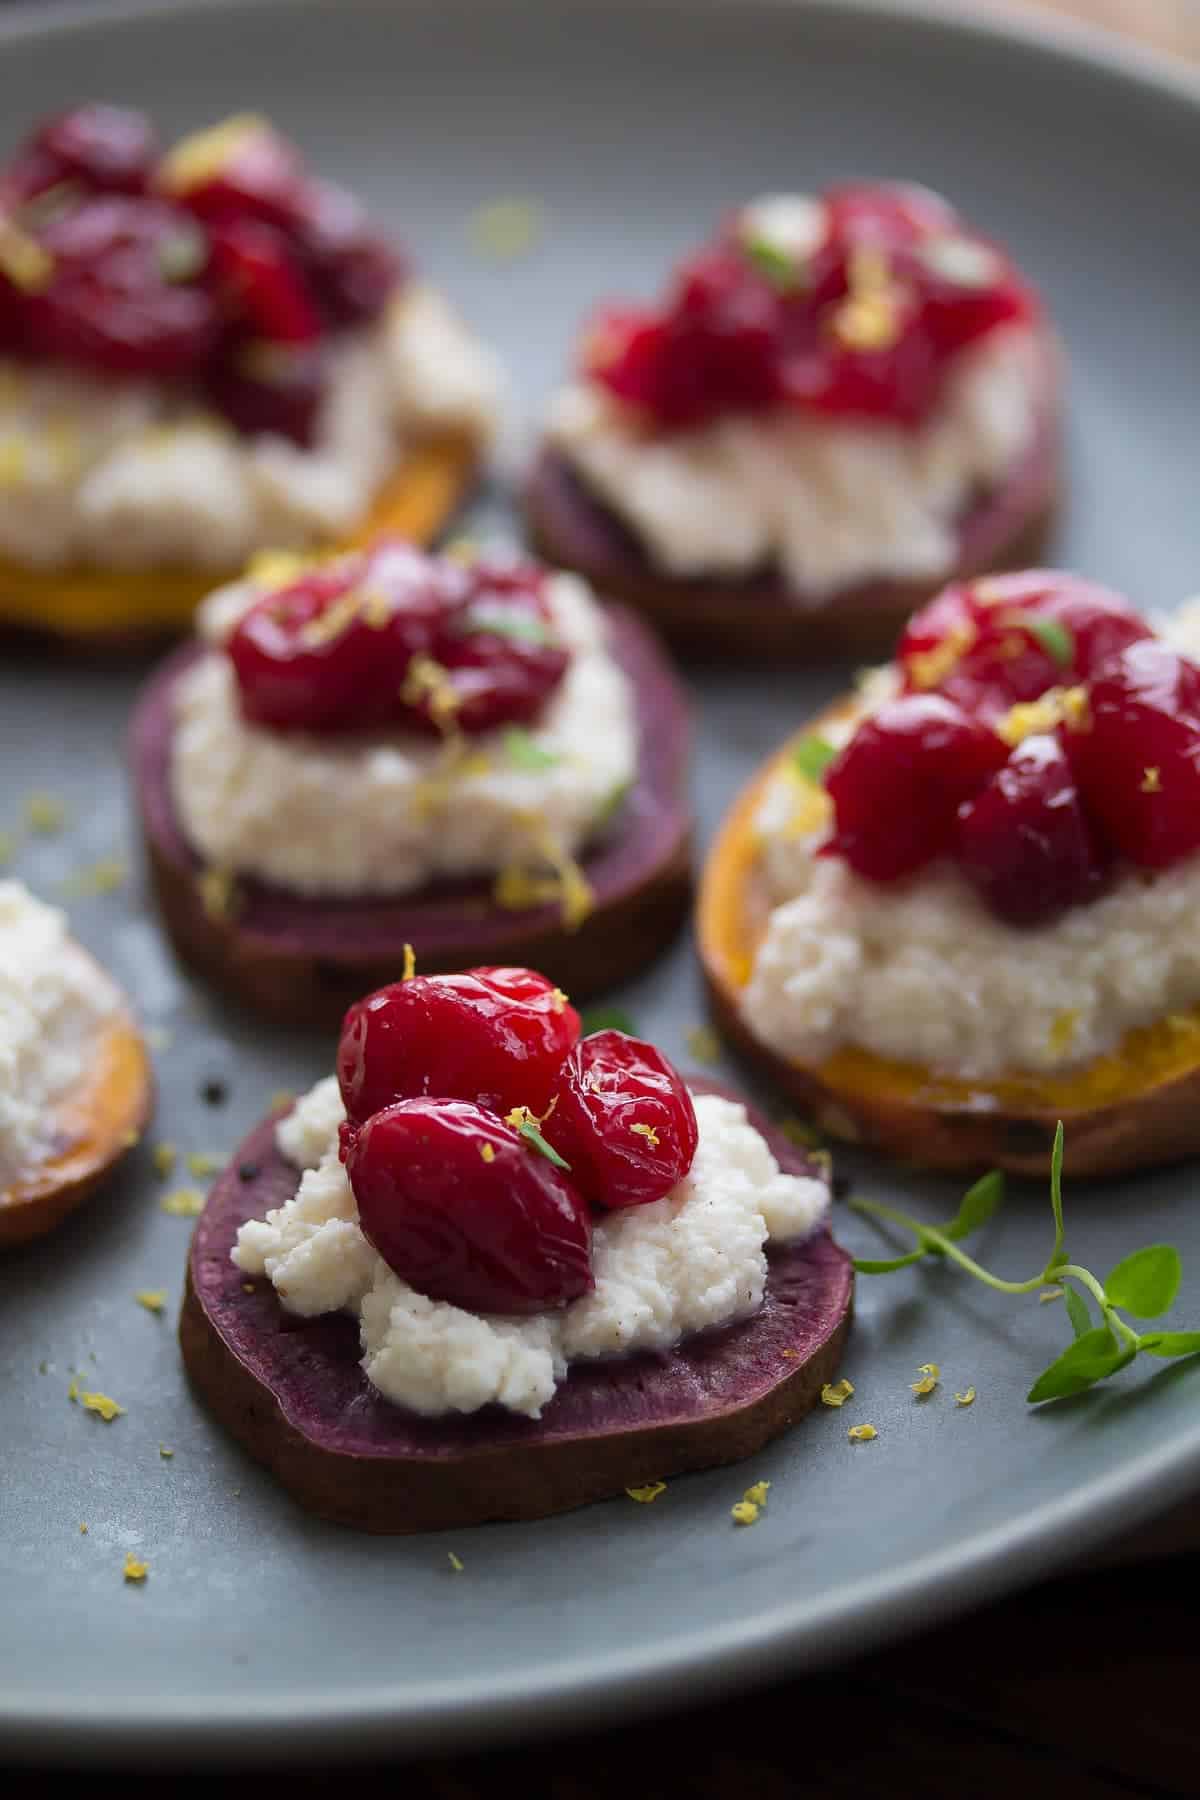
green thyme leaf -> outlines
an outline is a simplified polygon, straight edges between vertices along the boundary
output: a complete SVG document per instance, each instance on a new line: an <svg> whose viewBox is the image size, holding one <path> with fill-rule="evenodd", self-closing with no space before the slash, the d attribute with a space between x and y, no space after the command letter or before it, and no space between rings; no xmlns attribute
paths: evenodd
<svg viewBox="0 0 1200 1800"><path fill-rule="evenodd" d="M463 635L488 634L539 647L553 647L557 641L544 621L534 613L517 608L499 607L478 604L468 609L459 628Z"/></svg>
<svg viewBox="0 0 1200 1800"><path fill-rule="evenodd" d="M759 235L749 235L742 238L742 248L747 259L772 285L782 292L792 291L803 285L802 270L796 259L766 237Z"/></svg>
<svg viewBox="0 0 1200 1800"><path fill-rule="evenodd" d="M1200 1351L1200 1331L1183 1331L1148 1335L1140 1338L1138 1348L1159 1358L1172 1358L1190 1355Z"/></svg>
<svg viewBox="0 0 1200 1800"><path fill-rule="evenodd" d="M806 779L815 784L820 784L827 769L838 753L835 747L818 735L811 734L804 737L795 747L792 757L793 765Z"/></svg>
<svg viewBox="0 0 1200 1800"><path fill-rule="evenodd" d="M1064 1291L1066 1309L1077 1339L1082 1337L1093 1328L1091 1314L1083 1295L1068 1285Z"/></svg>
<svg viewBox="0 0 1200 1800"><path fill-rule="evenodd" d="M508 759L515 767L529 771L539 771L556 765L563 760L560 753L546 749L539 745L529 732L518 726L510 726L504 731L502 740L505 753Z"/></svg>
<svg viewBox="0 0 1200 1800"><path fill-rule="evenodd" d="M923 1247L892 1259L853 1259L853 1268L857 1273L874 1275L888 1273L914 1264L922 1260L927 1253Z"/></svg>
<svg viewBox="0 0 1200 1800"><path fill-rule="evenodd" d="M1109 1275L1104 1285L1107 1301L1140 1318L1154 1318L1167 1311L1177 1294L1182 1274L1181 1258L1173 1245L1154 1245L1131 1253L1119 1262Z"/></svg>
<svg viewBox="0 0 1200 1800"><path fill-rule="evenodd" d="M954 1240L962 1239L988 1221L994 1214L1004 1198L1005 1184L1003 1172L991 1171L974 1184L965 1195L953 1220L940 1227L942 1234Z"/></svg>
<svg viewBox="0 0 1200 1800"><path fill-rule="evenodd" d="M1135 1349L1121 1350L1109 1325L1092 1328L1081 1336L1042 1372L1026 1396L1027 1401L1032 1404L1055 1398L1065 1397L1082 1391L1132 1359Z"/></svg>
<svg viewBox="0 0 1200 1800"><path fill-rule="evenodd" d="M585 1036L604 1030L615 1030L630 1035L636 1036L636 1025L630 1013L625 1009L618 1006L592 1008L584 1010L581 1015L581 1034Z"/></svg>
<svg viewBox="0 0 1200 1800"><path fill-rule="evenodd" d="M1074 637L1070 630L1057 620L1043 617L1021 615L1021 626L1035 638L1046 653L1060 668L1067 668L1072 664L1075 654Z"/></svg>
<svg viewBox="0 0 1200 1800"><path fill-rule="evenodd" d="M519 1134L535 1149L556 1167L569 1171L571 1166L545 1139L536 1122L527 1119L518 1128Z"/></svg>
<svg viewBox="0 0 1200 1800"><path fill-rule="evenodd" d="M203 268L207 259L207 249L202 235L197 231L180 230L162 239L157 249L159 268L164 280L170 283L180 283L193 279Z"/></svg>
<svg viewBox="0 0 1200 1800"><path fill-rule="evenodd" d="M1049 1267L1062 1261L1065 1232L1062 1198L1061 1183L1064 1149L1064 1137L1063 1122L1058 1120L1051 1156L1050 1173L1051 1201L1055 1227L1054 1249Z"/></svg>

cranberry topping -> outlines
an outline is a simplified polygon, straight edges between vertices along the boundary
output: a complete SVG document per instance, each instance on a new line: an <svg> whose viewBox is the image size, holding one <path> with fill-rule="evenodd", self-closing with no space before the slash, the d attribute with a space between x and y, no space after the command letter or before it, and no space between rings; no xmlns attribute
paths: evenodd
<svg viewBox="0 0 1200 1800"><path fill-rule="evenodd" d="M956 854L963 873L996 916L1015 926L1043 925L1072 907L1096 897L1102 889L1110 860L1086 815L1066 753L1056 736L1041 733L1025 739L980 792L960 808Z"/></svg>
<svg viewBox="0 0 1200 1800"><path fill-rule="evenodd" d="M555 1105L544 1126L545 1136L569 1163L575 1183L595 1206L614 1209L645 1204L663 1198L690 1169L697 1145L698 1129L692 1098L674 1066L652 1046L617 1030L604 1030L584 1037L566 1061L555 1095Z"/></svg>
<svg viewBox="0 0 1200 1800"><path fill-rule="evenodd" d="M843 857L856 872L875 882L888 882L913 873L950 848L956 830L958 807L980 789L1005 761L1006 747L990 729L944 698L934 695L914 695L887 702L865 721L829 767L824 783L833 801L836 825L823 853Z"/></svg>
<svg viewBox="0 0 1200 1800"><path fill-rule="evenodd" d="M814 212L810 242L791 243L786 232L751 208L729 220L716 241L679 265L662 305L601 309L584 338L584 372L665 430L687 429L728 413L790 408L918 424L935 405L949 359L1000 325L1035 317L1038 303L1001 250L965 229L947 203L922 188L899 186L833 188Z"/></svg>
<svg viewBox="0 0 1200 1800"><path fill-rule="evenodd" d="M897 651L905 692L936 691L983 720L996 721L1015 703L1033 701L1051 688L1087 680L1106 659L1129 644L1152 635L1150 628L1124 597L1074 576L1045 569L950 585L911 619Z"/></svg>
<svg viewBox="0 0 1200 1800"><path fill-rule="evenodd" d="M350 1008L342 1027L337 1060L338 1081L350 1121L356 1126L395 1100L424 1096L470 1100L502 1114L523 1106L533 1115L544 1114L556 1091L563 1063L579 1038L580 1018L559 990L539 974L522 968L482 967L463 974L412 977L379 990Z"/></svg>
<svg viewBox="0 0 1200 1800"><path fill-rule="evenodd" d="M1200 669L1159 639L1132 644L1107 661L1090 685L1090 728L1070 735L1069 748L1084 799L1116 851L1141 868L1163 868L1200 849Z"/></svg>
<svg viewBox="0 0 1200 1800"><path fill-rule="evenodd" d="M346 1165L364 1234L396 1274L426 1296L477 1312L520 1315L561 1307L593 1289L590 1213L571 1178L493 1113L464 1100L413 1098L386 1107L369 1118L347 1145Z"/></svg>
<svg viewBox="0 0 1200 1800"><path fill-rule="evenodd" d="M8 355L62 360L117 376L141 376L187 384L244 435L273 433L307 446L313 439L330 363L323 351L331 335L379 318L405 276L401 260L374 235L354 197L309 175L296 148L259 118L236 118L184 140L160 158L151 123L139 113L95 105L76 109L45 122L0 172L0 213L11 215L6 245L0 247L0 344Z"/></svg>
<svg viewBox="0 0 1200 1800"><path fill-rule="evenodd" d="M565 674L570 653L554 638L543 573L535 565L496 558L466 566L453 560L426 557L401 540L383 537L368 550L307 571L298 581L261 599L244 617L229 642L243 714L252 721L276 729L345 732L394 724L427 733L479 734L503 724L526 723L537 716Z"/></svg>

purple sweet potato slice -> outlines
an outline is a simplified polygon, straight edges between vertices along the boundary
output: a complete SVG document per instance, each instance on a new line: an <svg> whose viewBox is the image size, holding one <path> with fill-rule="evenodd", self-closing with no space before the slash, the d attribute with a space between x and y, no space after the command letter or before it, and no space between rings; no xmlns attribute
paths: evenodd
<svg viewBox="0 0 1200 1800"><path fill-rule="evenodd" d="M310 899L253 881L238 882L235 907L217 915L204 903L202 862L184 838L174 809L168 775L175 684L199 657L214 653L192 644L176 652L149 681L134 711L130 743L133 780L149 866L164 922L179 955L248 1008L294 1025L334 1030L355 998L399 976L408 942L424 972L451 971L489 962L537 967L579 1000L621 983L668 945L684 921L690 897L690 819L686 789L689 728L684 692L650 630L631 612L619 607L610 611L612 650L634 687L639 738L639 777L603 839L582 861L596 904L579 929L567 931L555 903L516 912L496 908L487 881L444 883L415 894L358 899Z"/></svg>
<svg viewBox="0 0 1200 1800"><path fill-rule="evenodd" d="M210 1197L193 1237L179 1331L184 1360L195 1388L222 1425L308 1509L338 1523L378 1533L401 1533L545 1516L685 1471L743 1460L801 1418L835 1374L851 1316L853 1280L850 1260L823 1225L804 1241L770 1252L766 1300L752 1319L691 1337L669 1352L575 1364L537 1422L492 1405L474 1414L424 1420L373 1391L360 1368L357 1323L347 1314L304 1321L285 1314L268 1282L250 1284L229 1258L239 1226L293 1195L300 1173L275 1150L273 1117L246 1138ZM790 1173L824 1175L824 1169L750 1113L780 1162ZM715 1083L692 1081L695 1091L729 1093Z"/></svg>
<svg viewBox="0 0 1200 1800"><path fill-rule="evenodd" d="M905 620L948 580L1037 563L1055 520L1061 479L1059 361L1056 347L1046 343L1039 429L1003 484L974 502L961 520L956 568L934 582L883 580L856 585L815 608L800 607L778 570L766 570L742 579L668 577L655 568L635 533L586 488L561 452L546 446L534 462L523 499L534 546L550 561L579 572L602 591L640 609L681 653L694 660L807 663L824 659L860 660L889 653Z"/></svg>

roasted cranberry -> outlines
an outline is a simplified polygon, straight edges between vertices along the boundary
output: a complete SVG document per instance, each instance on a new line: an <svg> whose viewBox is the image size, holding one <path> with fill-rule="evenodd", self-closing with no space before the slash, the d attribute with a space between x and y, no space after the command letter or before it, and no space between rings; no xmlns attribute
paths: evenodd
<svg viewBox="0 0 1200 1800"><path fill-rule="evenodd" d="M1085 813L1065 751L1055 735L1032 735L1013 750L1006 763L959 813L957 856L961 869L991 911L1015 926L1038 926L1095 897L1103 885L1109 860Z"/></svg>
<svg viewBox="0 0 1200 1800"><path fill-rule="evenodd" d="M1135 865L1148 868L1166 867L1200 849L1200 669L1160 639L1152 638L1128 646L1103 665L1090 684L1090 727L1071 733L1066 741L1084 801L1115 849Z"/></svg>
<svg viewBox="0 0 1200 1800"><path fill-rule="evenodd" d="M175 277L175 254L184 244L194 248L202 267L204 247L196 245L195 223L163 201L116 196L100 196L50 222L41 239L54 264L48 285L24 297L30 345L41 354L122 373L161 376L192 375L202 367L218 335L213 301L203 288Z"/></svg>
<svg viewBox="0 0 1200 1800"><path fill-rule="evenodd" d="M204 387L211 406L241 434L248 437L271 435L284 438L304 448L314 443L326 389L327 357L322 343L275 343L228 333L222 351L205 372Z"/></svg>
<svg viewBox="0 0 1200 1800"><path fill-rule="evenodd" d="M231 637L228 649L238 681L241 710L248 720L273 729L332 732L371 728L395 719L400 708L399 689L412 656L430 652L454 598L437 565L400 539L385 539L370 549L309 570L292 585L267 595L246 613Z"/></svg>
<svg viewBox="0 0 1200 1800"><path fill-rule="evenodd" d="M1052 687L1083 682L1113 653L1152 634L1124 597L1069 574L1043 569L951 585L911 619L896 653L904 672L904 691L935 690L986 721L993 721L1016 703L1034 700Z"/></svg>
<svg viewBox="0 0 1200 1800"><path fill-rule="evenodd" d="M951 847L955 835L958 807L977 793L1006 759L1006 746L989 729L940 696L928 695L901 698L886 703L860 725L828 770L824 783L834 803L835 829L823 853L840 856L857 872L872 881L887 882L911 874Z"/></svg>
<svg viewBox="0 0 1200 1800"><path fill-rule="evenodd" d="M593 1205L614 1209L650 1203L663 1197L689 1172L699 1133L692 1098L676 1068L655 1047L616 1030L603 1030L584 1038L567 1060L556 1093L555 1106L545 1123L545 1135L569 1164L576 1184Z"/></svg>
<svg viewBox="0 0 1200 1800"><path fill-rule="evenodd" d="M292 238L303 260L313 289L331 323L344 326L367 322L379 316L405 275L403 265L396 253L369 229L364 209L354 196L332 183L314 180L304 182L299 199L299 212Z"/></svg>
<svg viewBox="0 0 1200 1800"><path fill-rule="evenodd" d="M44 122L22 148L0 178L0 188L20 201L26 201L67 180L97 192L136 194L145 193L157 153L156 135L147 117L136 111L91 103L71 109Z"/></svg>
<svg viewBox="0 0 1200 1800"><path fill-rule="evenodd" d="M265 120L249 115L237 116L181 140L164 157L158 173L161 188L207 221L257 220L289 229L301 213L305 171L298 151Z"/></svg>
<svg viewBox="0 0 1200 1800"><path fill-rule="evenodd" d="M544 571L531 564L482 557L469 567L465 607L448 619L437 648L437 661L447 670L456 699L454 718L460 730L475 735L504 723L526 723L536 717L561 681L569 662L569 652L553 632L553 616L546 596Z"/></svg>
<svg viewBox="0 0 1200 1800"><path fill-rule="evenodd" d="M474 1312L521 1315L561 1307L595 1288L591 1264L591 1223L588 1208L572 1179L494 1114L464 1100L407 1099L375 1113L350 1141L345 1161L364 1234L394 1272L421 1294Z"/></svg>
<svg viewBox="0 0 1200 1800"><path fill-rule="evenodd" d="M321 320L317 307L285 236L273 226L245 219L217 223L211 227L211 263L217 283L228 310L254 335L271 343L302 344L314 341L321 335Z"/></svg>
<svg viewBox="0 0 1200 1800"><path fill-rule="evenodd" d="M528 969L484 966L462 974L418 976L385 987L349 1008L342 1027L337 1060L338 1081L350 1120L358 1124L394 1100L419 1096L470 1100L502 1114L521 1105L537 1116L545 1112L556 1089L564 1061L579 1038L579 1015L558 989L540 975Z"/></svg>

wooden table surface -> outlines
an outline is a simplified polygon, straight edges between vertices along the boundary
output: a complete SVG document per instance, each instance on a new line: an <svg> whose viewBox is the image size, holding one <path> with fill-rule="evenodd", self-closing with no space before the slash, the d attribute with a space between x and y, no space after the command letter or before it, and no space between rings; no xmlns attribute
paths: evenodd
<svg viewBox="0 0 1200 1800"><path fill-rule="evenodd" d="M1200 1796L1200 1707L1192 1695L1200 1669L1200 1633L1186 1598L1191 1581L1200 1582L1200 1499L1113 1546L1086 1567L824 1675L798 1678L698 1710L576 1739L465 1757L452 1754L391 1769L310 1770L232 1779L261 1792L282 1781L289 1796L325 1791L340 1781L388 1786L432 1800L492 1800L516 1791L528 1800L662 1800L683 1794L704 1800L778 1800L800 1793L860 1800L965 1800L1009 1793L1017 1800ZM1200 61L1200 0L1044 0L1023 10L1056 12L1130 34L1155 48ZM0 1768L0 1794L46 1792L45 1776ZM165 1778L130 1774L121 1778L123 1800L167 1792ZM171 1776L171 1799L212 1788L212 1778ZM1001 0L982 0L992 11L1021 10Z"/></svg>

